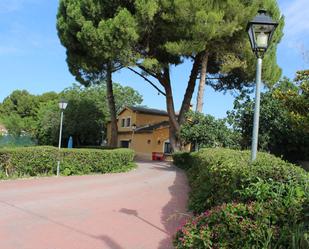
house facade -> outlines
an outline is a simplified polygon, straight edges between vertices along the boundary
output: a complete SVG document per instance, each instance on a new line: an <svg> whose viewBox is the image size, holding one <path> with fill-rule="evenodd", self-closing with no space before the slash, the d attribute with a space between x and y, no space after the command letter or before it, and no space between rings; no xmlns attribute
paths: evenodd
<svg viewBox="0 0 309 249"><path fill-rule="evenodd" d="M153 153L164 154L171 154L171 148L169 140L169 119L166 111L142 107L136 107L130 106L123 109L118 115L118 147L129 148L134 150L138 158L145 159L152 159ZM111 139L111 128L109 123L107 129L107 140L108 146Z"/></svg>

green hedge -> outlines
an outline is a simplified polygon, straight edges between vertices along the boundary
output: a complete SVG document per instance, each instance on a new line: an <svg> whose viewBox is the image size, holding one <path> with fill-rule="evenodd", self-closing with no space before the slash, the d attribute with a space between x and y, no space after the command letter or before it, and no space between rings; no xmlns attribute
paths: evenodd
<svg viewBox="0 0 309 249"><path fill-rule="evenodd" d="M247 187L259 179L266 180L271 179L275 181L284 182L291 180L304 183L308 180L308 175L304 170L299 167L281 160L281 159L266 153L258 153L257 159L251 166L250 161L250 151L241 151L217 148L213 149L206 149L190 154L184 153L184 160L179 160L180 154L176 155L177 159L174 163L182 168L188 169L188 177L192 190L190 196L190 201L189 206L191 210L198 213L217 205L237 199L239 199L239 191Z"/></svg>
<svg viewBox="0 0 309 249"><path fill-rule="evenodd" d="M52 175L56 173L57 162L60 156L61 164L61 169L60 173L63 175L76 175L94 173L98 173L121 172L126 171L134 167L133 158L134 160L134 151L127 149L104 150L86 149L61 149L60 154L59 153L57 148L53 147L26 147L24 148L14 148L0 149L0 178L32 176L47 175Z"/></svg>
<svg viewBox="0 0 309 249"><path fill-rule="evenodd" d="M308 236L309 178L308 173L298 167L266 153L258 153L257 159L252 165L250 161L250 152L225 149L205 149L194 153L176 154L174 162L177 166L187 170L191 190L189 202L189 207L198 216L189 221L177 234L174 245L179 249L190 248L308 248Z"/></svg>

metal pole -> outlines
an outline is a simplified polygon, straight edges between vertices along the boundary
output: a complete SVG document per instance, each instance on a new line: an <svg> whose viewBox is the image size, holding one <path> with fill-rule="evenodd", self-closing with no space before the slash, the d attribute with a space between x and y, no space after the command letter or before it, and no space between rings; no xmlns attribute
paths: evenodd
<svg viewBox="0 0 309 249"><path fill-rule="evenodd" d="M61 143L62 133L63 117L63 109L61 112L60 130L59 137L58 151L59 151L57 166L57 176L59 176L60 170L60 155Z"/></svg>
<svg viewBox="0 0 309 249"><path fill-rule="evenodd" d="M132 131L131 143L130 148L133 149L133 142L135 130L134 128Z"/></svg>
<svg viewBox="0 0 309 249"><path fill-rule="evenodd" d="M261 84L262 64L262 58L258 58L257 62L256 79L256 86L255 105L254 117L253 130L252 138L251 157L251 162L255 161L257 153L258 141L259 122L260 110L260 92Z"/></svg>

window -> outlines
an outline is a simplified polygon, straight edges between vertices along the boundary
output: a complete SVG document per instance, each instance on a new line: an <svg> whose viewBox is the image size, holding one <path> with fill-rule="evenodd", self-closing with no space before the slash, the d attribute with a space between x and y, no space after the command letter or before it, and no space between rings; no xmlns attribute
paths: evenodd
<svg viewBox="0 0 309 249"><path fill-rule="evenodd" d="M126 127L130 127L131 125L131 118L127 118L126 121Z"/></svg>
<svg viewBox="0 0 309 249"><path fill-rule="evenodd" d="M171 144L169 142L165 142L164 145L164 153L167 154L171 154L172 152Z"/></svg>
<svg viewBox="0 0 309 249"><path fill-rule="evenodd" d="M131 127L131 117L125 117L121 119L121 127L126 128L127 127Z"/></svg>

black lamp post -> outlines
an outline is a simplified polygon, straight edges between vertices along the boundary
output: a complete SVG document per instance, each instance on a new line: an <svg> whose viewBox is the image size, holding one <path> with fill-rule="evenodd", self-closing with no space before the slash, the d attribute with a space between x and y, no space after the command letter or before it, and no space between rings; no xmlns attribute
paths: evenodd
<svg viewBox="0 0 309 249"><path fill-rule="evenodd" d="M260 92L261 82L262 64L262 60L265 53L269 47L272 38L278 23L272 20L265 10L259 10L257 16L253 20L248 23L247 29L249 36L251 47L257 58L256 86L255 107L254 115L253 132L252 139L251 158L252 163L256 158L258 142L259 119L260 109Z"/></svg>

